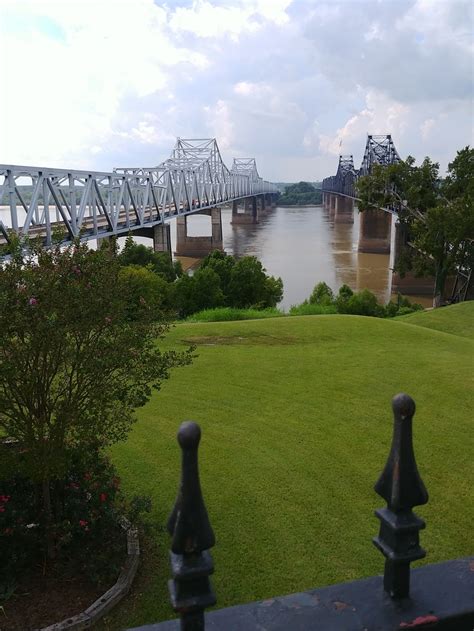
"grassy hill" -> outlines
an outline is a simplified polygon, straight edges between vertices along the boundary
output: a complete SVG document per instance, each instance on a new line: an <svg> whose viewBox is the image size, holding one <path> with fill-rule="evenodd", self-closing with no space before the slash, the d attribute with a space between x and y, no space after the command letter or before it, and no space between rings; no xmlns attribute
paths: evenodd
<svg viewBox="0 0 474 631"><path fill-rule="evenodd" d="M430 502L417 511L428 523L421 536L428 563L472 554L472 525L474 518L471 483L474 475L472 362L474 342L452 332L466 332L467 307L461 305L430 314L416 314L399 321L337 315L216 323L183 324L174 328L166 343L173 345L197 344L197 358L192 366L179 369L145 408L139 411L139 420L127 442L112 449L126 492L151 494L153 501L152 524L144 541L145 553L137 583L130 597L101 627L115 629L171 618L166 583L169 573L167 554L169 539L163 528L175 498L179 479L180 454L175 437L180 421L191 418L201 424L203 434L200 452L202 488L218 543L213 551L216 569L214 581L219 607L279 595L383 572L383 558L370 541L379 528L372 510L385 504L372 489L388 455L392 429L391 397L402 390L412 395L418 405L413 428L418 467L430 494ZM450 335L426 327L449 329Z"/></svg>
<svg viewBox="0 0 474 631"><path fill-rule="evenodd" d="M426 311L416 312L405 316L401 316L397 319L406 323L441 331L452 334L469 338L474 340L474 301L469 301L447 307Z"/></svg>

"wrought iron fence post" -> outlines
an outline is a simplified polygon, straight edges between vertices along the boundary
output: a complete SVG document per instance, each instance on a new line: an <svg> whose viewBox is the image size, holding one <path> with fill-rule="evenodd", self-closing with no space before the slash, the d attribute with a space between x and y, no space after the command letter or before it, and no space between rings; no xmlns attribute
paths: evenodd
<svg viewBox="0 0 474 631"><path fill-rule="evenodd" d="M415 403L412 398L405 394L398 394L393 398L394 426L391 450L385 467L374 488L377 493L388 502L387 508L378 509L374 512L381 521L379 535L373 539L374 544L385 555L384 589L394 599L409 597L410 581L410 562L424 557L426 553L419 545L419 531L425 527L425 522L412 512L412 507L428 503L428 494L418 471L413 450L412 433L412 421L415 411Z"/></svg>
<svg viewBox="0 0 474 631"><path fill-rule="evenodd" d="M180 486L174 508L168 520L167 529L172 537L170 560L173 579L168 582L172 607L180 614L181 624L181 631L203 631L205 627L204 616L204 609L216 603L216 598L211 586L209 576L214 572L213 561L208 549L214 546L215 539L201 492L198 467L198 447L201 436L200 426L193 422L183 422L180 427L177 438L182 451L182 465Z"/></svg>

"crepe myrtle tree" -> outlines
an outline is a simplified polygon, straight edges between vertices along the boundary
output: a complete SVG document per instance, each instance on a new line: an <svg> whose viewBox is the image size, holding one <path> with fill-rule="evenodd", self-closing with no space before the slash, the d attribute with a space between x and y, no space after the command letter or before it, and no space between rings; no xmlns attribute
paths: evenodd
<svg viewBox="0 0 474 631"><path fill-rule="evenodd" d="M375 165L371 174L360 179L357 185L361 208L382 208L390 206L396 210L400 224L412 246L402 252L397 265L398 271L402 274L412 269L418 275L433 274L435 278L433 304L436 308L441 304L447 278L459 268L471 269L474 261L474 150L468 146L458 152L455 158L448 166L447 176L442 180L439 175L439 165L426 158L418 167L412 157L393 165L383 167Z"/></svg>
<svg viewBox="0 0 474 631"><path fill-rule="evenodd" d="M161 350L156 342L165 335L170 325L161 317L156 302L149 306L145 298L138 300L128 278L123 275L117 255L113 248L90 250L85 244L75 243L67 248L54 247L48 250L33 246L26 255L19 246L13 248L11 259L0 267L0 433L17 440L22 453L23 474L29 476L41 490L42 518L44 524L48 557L54 557L55 493L66 471L72 454L100 449L125 438L135 418L134 410L147 402L151 395L169 375L172 368L190 363L193 349L183 351ZM133 318L130 317L130 299L133 304Z"/></svg>

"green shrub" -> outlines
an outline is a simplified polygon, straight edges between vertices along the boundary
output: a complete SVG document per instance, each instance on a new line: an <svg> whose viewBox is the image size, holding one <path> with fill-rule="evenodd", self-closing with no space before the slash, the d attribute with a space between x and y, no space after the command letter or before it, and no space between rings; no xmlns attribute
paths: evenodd
<svg viewBox="0 0 474 631"><path fill-rule="evenodd" d="M135 522L141 512L150 510L150 498L134 497L128 505L119 491L120 481L110 460L96 449L86 453L70 452L68 470L64 477L54 481L55 492L55 534L57 558L67 564L68 572L78 572L85 575L98 585L108 582L117 577L126 554L125 536L120 524L121 516L127 516ZM37 485L20 472L22 462L25 458L25 449L8 447L9 452L14 452L17 464L17 473L0 481L0 592L7 593L11 591L24 569L43 562L47 554L45 539L46 522Z"/></svg>
<svg viewBox="0 0 474 631"><path fill-rule="evenodd" d="M338 312L335 305L312 304L306 301L299 305L295 305L291 306L289 311L289 315L293 316L314 315L319 315L334 314Z"/></svg>
<svg viewBox="0 0 474 631"><path fill-rule="evenodd" d="M231 321L241 320L260 319L278 317L284 316L285 314L276 308L258 309L240 309L228 307L220 307L222 308L209 309L197 312L187 318L187 322L208 322Z"/></svg>
<svg viewBox="0 0 474 631"><path fill-rule="evenodd" d="M210 266L203 269L199 269L191 276L185 274L177 280L174 286L175 294L175 302L179 316L183 318L198 311L223 305L225 299L220 284L220 279L217 273Z"/></svg>
<svg viewBox="0 0 474 631"><path fill-rule="evenodd" d="M151 266L143 267L136 264L122 267L119 272L119 278L122 282L129 296L128 300L127 309L128 319L134 321L140 318L140 313L144 306L148 307L157 320L163 318L163 313L173 313L174 304L173 306L174 298L173 285L169 283L160 275L154 272Z"/></svg>
<svg viewBox="0 0 474 631"><path fill-rule="evenodd" d="M375 295L367 289L355 293L345 302L338 302L338 312L346 314L359 315L377 317L384 317L385 314L383 306L379 304Z"/></svg>
<svg viewBox="0 0 474 631"><path fill-rule="evenodd" d="M311 295L309 299L309 304L328 305L333 304L334 296L332 290L325 282L320 282L315 286Z"/></svg>
<svg viewBox="0 0 474 631"><path fill-rule="evenodd" d="M172 282L183 274L181 263L178 261L173 261L167 252L155 252L152 248L135 242L132 236L128 236L126 240L125 245L118 257L120 264L124 266L137 265L141 267L147 267L167 281Z"/></svg>
<svg viewBox="0 0 474 631"><path fill-rule="evenodd" d="M10 475L20 473L32 481L42 502L41 507L36 503L38 514L30 523L45 523L44 537L49 559L54 558L60 539L62 482L69 470L71 453L86 454L125 439L135 419L135 409L146 404L152 393L169 375L172 368L188 364L192 358L192 352L162 351L156 343L169 329L165 315L159 316L151 298L155 281L147 269L133 268L126 270L120 266L116 252L111 248L91 250L84 244L75 243L65 248L55 247L47 250L35 245L29 252L16 248L10 261L0 267L0 434L16 440L24 448L21 473L12 465ZM12 495L7 491L0 492L2 496ZM165 281L156 276L158 284Z"/></svg>

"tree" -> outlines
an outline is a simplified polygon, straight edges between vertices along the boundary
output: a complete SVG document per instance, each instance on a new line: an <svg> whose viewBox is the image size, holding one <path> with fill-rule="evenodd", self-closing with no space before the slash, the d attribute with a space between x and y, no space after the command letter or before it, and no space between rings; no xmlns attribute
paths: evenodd
<svg viewBox="0 0 474 631"><path fill-rule="evenodd" d="M220 286L227 302L228 302L229 286L231 278L232 270L236 263L236 260L233 256L229 255L222 251L218 250L215 250L205 257L201 263L200 268L201 269L209 268L216 272L220 280Z"/></svg>
<svg viewBox="0 0 474 631"><path fill-rule="evenodd" d="M283 293L283 283L281 278L268 277L261 263L256 257L250 256L246 256L236 262L231 271L228 292L228 304L233 307L242 308L254 307L259 308L274 307L282 299Z"/></svg>
<svg viewBox="0 0 474 631"><path fill-rule="evenodd" d="M125 245L119 256L119 260L122 266L137 265L144 267L150 267L155 273L160 275L167 281L172 282L177 278L181 276L183 272L180 261L173 262L170 256L164 252L154 252L153 249L142 244L136 244L132 236L128 236L126 240Z"/></svg>
<svg viewBox="0 0 474 631"><path fill-rule="evenodd" d="M238 308L254 307L259 308L274 307L283 298L283 284L281 278L276 278L267 275L261 263L254 257L247 256L237 261L234 257L219 251L214 251L203 260L200 269L212 269L219 277L225 305Z"/></svg>
<svg viewBox="0 0 474 631"><path fill-rule="evenodd" d="M310 182L300 182L298 183L285 186L284 194L279 198L279 203L287 205L310 204L317 204L321 203L322 197L321 189L316 189Z"/></svg>
<svg viewBox="0 0 474 631"><path fill-rule="evenodd" d="M192 277L184 274L175 284L175 299L180 317L185 317L200 310L212 308L224 305L224 295L220 287L220 280L218 274L210 267L205 268L197 270Z"/></svg>
<svg viewBox="0 0 474 631"><path fill-rule="evenodd" d="M418 274L434 274L435 284L433 305L440 306L448 276L460 268L471 269L474 262L474 149L467 147L457 153L456 158L449 164L447 177L441 181L439 177L439 165L426 158L418 168L411 156L397 164L384 167L375 164L372 174L360 179L358 183L358 194L361 199L360 208L374 208L394 207L407 239L413 247L406 249L397 264L398 271L402 274L412 269Z"/></svg>
<svg viewBox="0 0 474 631"><path fill-rule="evenodd" d="M89 250L85 244L75 244L63 250L58 246L50 250L34 248L29 255L22 254L20 248L14 249L12 260L0 267L0 432L18 441L22 447L27 474L41 485L48 555L54 556L55 481L64 473L73 454L89 452L125 438L134 420L134 409L147 403L153 389L159 389L162 381L168 378L173 367L189 364L192 352L160 351L155 342L168 331L168 324L143 300L137 302L121 270L117 256L112 249Z"/></svg>
<svg viewBox="0 0 474 631"><path fill-rule="evenodd" d="M159 320L163 318L164 313L174 316L174 298L173 285L165 280L161 275L154 272L152 266L129 265L120 269L119 274L119 279L121 283L125 287L128 298L127 303L127 310L128 318L133 321L141 318L141 312L144 305L147 307L152 318Z"/></svg>
<svg viewBox="0 0 474 631"><path fill-rule="evenodd" d="M315 286L311 295L309 299L309 303L312 304L329 305L333 303L334 298L332 290L325 282L320 282Z"/></svg>

